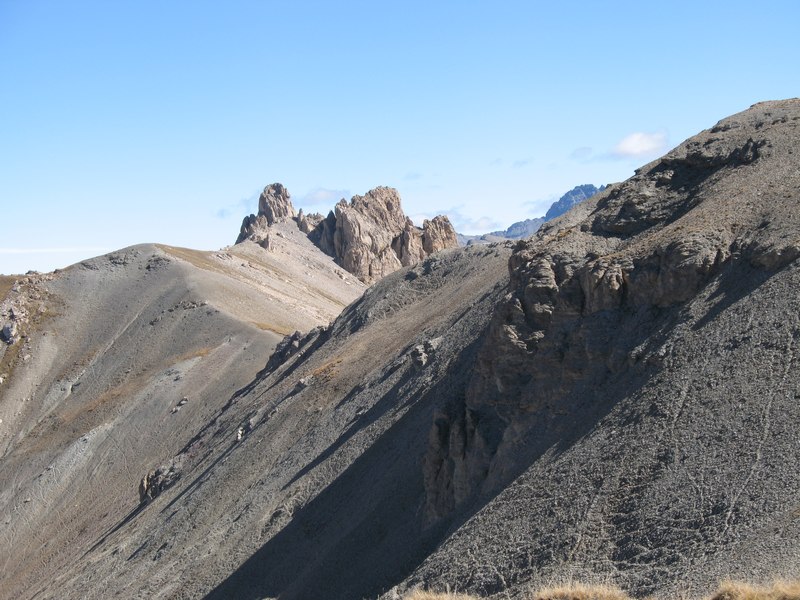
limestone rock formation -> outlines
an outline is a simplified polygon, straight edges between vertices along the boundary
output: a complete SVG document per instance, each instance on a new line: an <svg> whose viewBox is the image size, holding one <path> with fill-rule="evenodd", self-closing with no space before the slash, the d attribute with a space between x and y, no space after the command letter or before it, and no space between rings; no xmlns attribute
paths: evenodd
<svg viewBox="0 0 800 600"><path fill-rule="evenodd" d="M415 264L424 258L428 254L423 247L423 234L413 223L410 218L406 218L404 229L399 236L394 239L392 244L392 248L399 259L402 266L407 266ZM428 224L428 220L425 220L424 224Z"/></svg>
<svg viewBox="0 0 800 600"><path fill-rule="evenodd" d="M287 220L296 216L294 208L290 199L290 194L282 184L275 183L266 187L259 198L259 215L265 215L268 225Z"/></svg>
<svg viewBox="0 0 800 600"><path fill-rule="evenodd" d="M334 258L338 264L368 285L402 267L413 265L432 253L459 246L455 232L447 216L438 216L425 221L421 230L404 214L397 190L387 187L378 187L361 196L354 196L351 201L341 200L325 218L319 213L305 214L301 209L296 216L287 191L280 183L266 187L259 201L259 214L245 217L237 243L250 239L268 250L270 226L277 222L292 219L317 247Z"/></svg>
<svg viewBox="0 0 800 600"><path fill-rule="evenodd" d="M319 213L314 213L306 214L301 208L298 212L296 219L299 229L304 233L309 234L324 220L324 216Z"/></svg>
<svg viewBox="0 0 800 600"><path fill-rule="evenodd" d="M423 224L422 239L422 246L425 253L429 255L444 249L457 247L458 243L457 237L454 229L447 216L439 215L430 220L424 220Z"/></svg>
<svg viewBox="0 0 800 600"><path fill-rule="evenodd" d="M259 198L259 209L257 215L250 215L244 218L236 244L248 239L268 248L268 227L276 223L297 218L288 190L280 183L274 183L264 188Z"/></svg>
<svg viewBox="0 0 800 600"><path fill-rule="evenodd" d="M455 231L446 216L440 216L425 221L421 230L403 213L398 192L394 188L378 187L361 196L356 196L348 203L342 200L336 205L335 214L320 225L317 237L324 241L333 228L333 251L337 262L365 283L371 283L404 266L415 264L426 256L444 249L458 247Z"/></svg>
<svg viewBox="0 0 800 600"><path fill-rule="evenodd" d="M401 208L399 194L393 188L379 187L368 192L363 196L354 196L350 202L341 201L335 206L336 228L334 234L335 257L340 265L366 283L371 283L400 268L402 264L392 247L392 241L401 235L405 228L406 218Z"/></svg>

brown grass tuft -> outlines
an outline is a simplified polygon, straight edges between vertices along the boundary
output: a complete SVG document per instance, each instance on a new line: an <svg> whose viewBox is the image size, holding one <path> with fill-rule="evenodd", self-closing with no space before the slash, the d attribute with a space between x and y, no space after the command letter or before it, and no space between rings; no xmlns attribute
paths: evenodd
<svg viewBox="0 0 800 600"><path fill-rule="evenodd" d="M169 364L176 364L188 360L200 357L205 357L209 355L213 348L209 347L199 347L201 348L194 349L177 356L172 357Z"/></svg>
<svg viewBox="0 0 800 600"><path fill-rule="evenodd" d="M421 590L415 590L404 596L403 600L478 600L473 596L451 593L439 593Z"/></svg>
<svg viewBox="0 0 800 600"><path fill-rule="evenodd" d="M259 329L263 331L269 331L277 334L283 336L289 335L293 333L295 329L270 323L252 321L250 322Z"/></svg>
<svg viewBox="0 0 800 600"><path fill-rule="evenodd" d="M0 275L0 302L4 299L12 288L18 277L10 276Z"/></svg>
<svg viewBox="0 0 800 600"><path fill-rule="evenodd" d="M783 581L774 582L771 586L755 586L743 582L731 581L724 581L719 588L709 600L800 600L800 581L791 582Z"/></svg>
<svg viewBox="0 0 800 600"><path fill-rule="evenodd" d="M531 596L532 600L631 600L630 596L617 587L609 584L601 584L589 585L572 583L572 584L540 589Z"/></svg>
<svg viewBox="0 0 800 600"><path fill-rule="evenodd" d="M800 600L800 581L777 581L768 586L758 586L736 581L726 581L721 584L716 592L705 600ZM618 587L608 584L599 584L591 585L570 583L564 585L541 589L529 596L530 600L632 600L632 598ZM437 593L420 590L416 590L405 596L403 600L478 600L475 596L447 593Z"/></svg>
<svg viewBox="0 0 800 600"><path fill-rule="evenodd" d="M211 258L211 253L209 252L159 244L155 246L170 256L171 256L185 261L200 269L224 274L228 274L223 267Z"/></svg>

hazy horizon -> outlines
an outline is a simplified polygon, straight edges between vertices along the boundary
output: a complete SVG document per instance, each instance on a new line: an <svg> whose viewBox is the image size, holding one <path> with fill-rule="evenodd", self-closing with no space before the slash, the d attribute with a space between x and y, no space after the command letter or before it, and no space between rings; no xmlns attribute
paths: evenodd
<svg viewBox="0 0 800 600"><path fill-rule="evenodd" d="M339 200L384 184L399 189L405 212L415 220L447 213L460 233L471 234L503 229L515 221L542 216L552 202L578 184L601 185L626 179L638 167L706 127L759 101L797 96L791 76L800 55L795 29L800 4L774 1L767 9L744 2L673 3L668 7L627 2L596 6L573 2L544 7L525 2L403 4L239 2L223 8L210 3L11 2L0 5L0 129L0 189L6 228L0 247L0 273L49 270L128 245L151 242L213 250L234 242L243 216L255 212L262 187L277 181L287 186L298 209L326 211Z"/></svg>

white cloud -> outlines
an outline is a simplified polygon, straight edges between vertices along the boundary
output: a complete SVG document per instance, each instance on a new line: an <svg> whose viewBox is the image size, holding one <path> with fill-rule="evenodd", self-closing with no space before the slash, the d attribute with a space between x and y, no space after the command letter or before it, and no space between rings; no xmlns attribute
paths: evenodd
<svg viewBox="0 0 800 600"><path fill-rule="evenodd" d="M640 157L660 153L666 149L667 141L666 133L657 133L635 132L623 138L613 149L612 154L617 157Z"/></svg>

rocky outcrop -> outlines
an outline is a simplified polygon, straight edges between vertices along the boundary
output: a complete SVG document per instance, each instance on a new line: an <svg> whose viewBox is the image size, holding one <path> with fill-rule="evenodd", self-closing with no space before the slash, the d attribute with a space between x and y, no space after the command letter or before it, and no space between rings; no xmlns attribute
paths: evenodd
<svg viewBox="0 0 800 600"><path fill-rule="evenodd" d="M326 240L333 229L333 254L338 263L365 283L371 283L402 267L414 264L431 254L458 245L455 231L446 216L438 216L431 220L425 220L422 229L415 227L410 219L403 213L398 192L394 188L378 187L361 196L355 196L349 203L341 201L336 205L335 215L319 225L317 237L321 240ZM319 246L324 249L328 244L323 242Z"/></svg>
<svg viewBox="0 0 800 600"><path fill-rule="evenodd" d="M259 210L257 215L248 215L243 221L236 243L240 243L248 239L260 244L264 247L268 248L268 228L273 224L291 219L296 219L297 215L292 204L288 190L281 183L275 183L264 188L259 198Z"/></svg>
<svg viewBox="0 0 800 600"><path fill-rule="evenodd" d="M172 460L167 464L163 465L148 473L140 480L139 489L139 498L140 504L145 504L150 502L161 494L165 490L173 486L181 478L181 466L179 460Z"/></svg>
<svg viewBox="0 0 800 600"><path fill-rule="evenodd" d="M317 247L334 258L339 265L366 283L372 283L404 266L413 265L432 253L459 246L454 229L445 215L424 221L422 229L417 227L403 212L398 191L388 187L378 187L361 196L354 196L351 201L341 200L325 218L319 213L305 214L301 209L296 215L287 190L279 183L266 187L259 201L259 214L245 217L237 243L250 239L269 250L269 229L272 224L292 219Z"/></svg>
<svg viewBox="0 0 800 600"><path fill-rule="evenodd" d="M430 252L426 252L423 246L423 234L413 223L410 218L406 218L405 226L400 235L393 240L392 248L400 260L401 266L409 266L415 264L424 258ZM429 223L426 219L425 224Z"/></svg>
<svg viewBox="0 0 800 600"><path fill-rule="evenodd" d="M268 225L287 220L296 216L294 208L290 199L290 194L282 184L275 183L266 187L259 198L259 215L265 215Z"/></svg>
<svg viewBox="0 0 800 600"><path fill-rule="evenodd" d="M320 213L315 213L305 214L301 208L297 213L296 221L299 229L304 233L309 234L326 218Z"/></svg>
<svg viewBox="0 0 800 600"><path fill-rule="evenodd" d="M495 314L462 405L436 418L427 459L428 513L433 518L445 514L480 490L497 488L512 469L520 441L536 426L552 433L573 423L579 412L594 410L589 400L596 389L635 370L663 364L663 352L653 344L668 319L677 319L681 307L724 274L753 268L774 271L800 258L800 211L796 210L800 173L796 149L800 119L800 102L786 101L757 105L688 140L663 158L641 168L626 182L610 187L561 220L543 227L535 237L518 244L508 264L511 280L508 295Z"/></svg>
<svg viewBox="0 0 800 600"><path fill-rule="evenodd" d="M402 235L407 220L401 208L399 194L393 188L379 187L368 192L363 196L354 196L350 202L340 201L335 208L336 227L334 233L334 244L335 258L340 265L366 283L371 283L400 268L402 264L398 255L392 248L393 241Z"/></svg>
<svg viewBox="0 0 800 600"><path fill-rule="evenodd" d="M454 229L447 216L439 215L430 220L424 220L422 234L422 246L425 253L429 255L447 248L457 247L458 243L457 237Z"/></svg>

